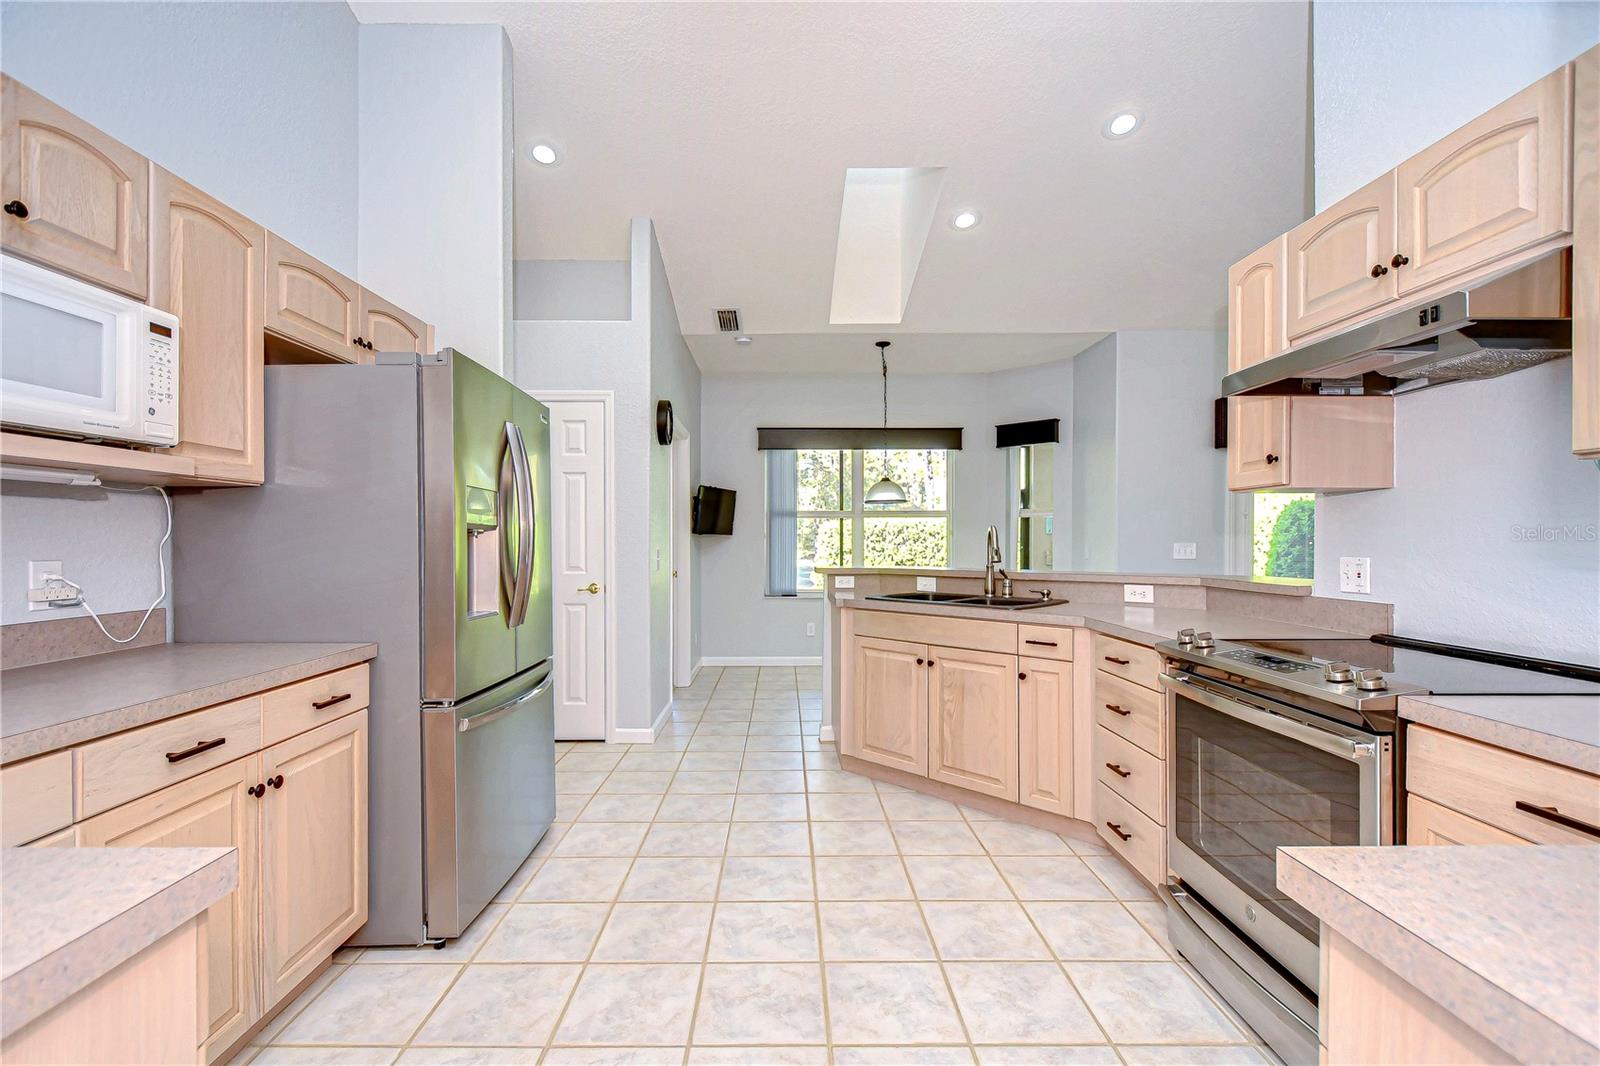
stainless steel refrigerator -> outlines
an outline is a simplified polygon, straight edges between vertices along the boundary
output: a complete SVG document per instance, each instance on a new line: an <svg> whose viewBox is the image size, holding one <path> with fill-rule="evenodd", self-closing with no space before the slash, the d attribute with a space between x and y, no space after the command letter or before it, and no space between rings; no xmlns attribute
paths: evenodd
<svg viewBox="0 0 1600 1066"><path fill-rule="evenodd" d="M495 896L549 828L554 816L552 611L549 542L549 433L547 409L504 379L448 348L433 356L379 353L371 365L284 365L265 369L265 485L175 495L174 636L181 641L375 641L370 708L370 917L354 944L415 944L458 936Z"/></svg>

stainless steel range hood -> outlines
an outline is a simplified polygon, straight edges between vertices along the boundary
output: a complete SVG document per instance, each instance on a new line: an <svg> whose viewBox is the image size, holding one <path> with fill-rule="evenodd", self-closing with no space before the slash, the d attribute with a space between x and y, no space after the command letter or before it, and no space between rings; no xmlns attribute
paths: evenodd
<svg viewBox="0 0 1600 1066"><path fill-rule="evenodd" d="M1223 395L1304 394L1394 395L1452 382L1497 376L1571 354L1571 321L1565 317L1515 318L1475 318L1472 313L1472 291L1456 291L1420 307L1407 309L1232 373L1222 380Z"/></svg>

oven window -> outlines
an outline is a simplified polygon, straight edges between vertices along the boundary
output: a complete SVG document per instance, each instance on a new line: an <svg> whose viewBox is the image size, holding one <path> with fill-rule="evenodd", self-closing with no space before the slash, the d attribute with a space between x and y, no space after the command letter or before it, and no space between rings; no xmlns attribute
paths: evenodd
<svg viewBox="0 0 1600 1066"><path fill-rule="evenodd" d="M1224 714L1176 694L1175 834L1188 848L1247 895L1312 940L1318 937L1317 918L1276 889L1276 849L1280 846L1360 844L1358 765Z"/></svg>
<svg viewBox="0 0 1600 1066"><path fill-rule="evenodd" d="M0 376L7 385L22 385L70 396L75 402L91 408L109 410L115 408L114 381L108 344L115 339L115 319L111 316L101 319L72 313L6 293L0 306Z"/></svg>

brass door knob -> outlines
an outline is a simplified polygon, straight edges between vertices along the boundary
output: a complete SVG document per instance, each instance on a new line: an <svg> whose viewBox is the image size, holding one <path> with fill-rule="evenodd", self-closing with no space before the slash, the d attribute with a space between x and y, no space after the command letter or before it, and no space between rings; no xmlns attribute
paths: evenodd
<svg viewBox="0 0 1600 1066"><path fill-rule="evenodd" d="M593 595L597 595L600 591L599 583L591 581L587 586L579 587L578 592L586 592Z"/></svg>

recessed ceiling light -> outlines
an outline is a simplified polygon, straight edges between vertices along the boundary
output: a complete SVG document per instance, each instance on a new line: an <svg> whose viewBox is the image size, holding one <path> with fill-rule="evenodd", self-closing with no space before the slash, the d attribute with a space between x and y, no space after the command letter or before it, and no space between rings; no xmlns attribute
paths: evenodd
<svg viewBox="0 0 1600 1066"><path fill-rule="evenodd" d="M1134 109L1114 114L1105 124L1103 128L1104 135L1113 139L1125 137L1134 132L1142 123L1142 114Z"/></svg>
<svg viewBox="0 0 1600 1066"><path fill-rule="evenodd" d="M735 337L735 343L746 346L750 345L752 342L752 338L747 335L740 335Z"/></svg>
<svg viewBox="0 0 1600 1066"><path fill-rule="evenodd" d="M970 210L962 210L951 217L951 225L958 230L964 230L971 229L979 223L980 217L977 212Z"/></svg>
<svg viewBox="0 0 1600 1066"><path fill-rule="evenodd" d="M529 155L533 162L543 166L555 166L559 161L559 154L556 148L546 143L539 143L532 146L529 150Z"/></svg>

